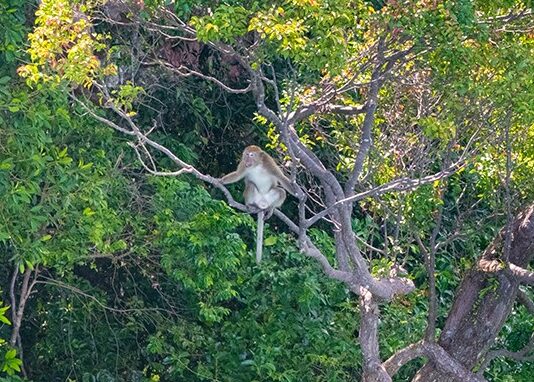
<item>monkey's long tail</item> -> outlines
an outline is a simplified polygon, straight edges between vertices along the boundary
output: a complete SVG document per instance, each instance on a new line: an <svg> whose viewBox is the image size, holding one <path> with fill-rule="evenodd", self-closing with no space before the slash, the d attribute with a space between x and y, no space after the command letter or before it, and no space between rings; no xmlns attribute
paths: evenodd
<svg viewBox="0 0 534 382"><path fill-rule="evenodd" d="M257 228L256 249L256 262L258 265L261 263L262 257L263 237L264 225L264 210L260 210L257 215Z"/></svg>

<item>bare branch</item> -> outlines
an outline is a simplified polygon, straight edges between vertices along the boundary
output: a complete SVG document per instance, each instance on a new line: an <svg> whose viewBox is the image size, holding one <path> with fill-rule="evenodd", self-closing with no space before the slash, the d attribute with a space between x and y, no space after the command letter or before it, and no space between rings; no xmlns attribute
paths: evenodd
<svg viewBox="0 0 534 382"><path fill-rule="evenodd" d="M505 23L533 15L533 10L528 8L524 8L518 12L514 12L514 10L511 10L508 14L499 16L491 17L478 21L480 23L491 23L497 21L501 22L505 22Z"/></svg>
<svg viewBox="0 0 534 382"><path fill-rule="evenodd" d="M412 360L420 357L425 355L424 341L419 341L418 343L411 344L400 350L399 350L384 362L383 366L389 375L389 376L393 377L400 369L403 366Z"/></svg>
<svg viewBox="0 0 534 382"><path fill-rule="evenodd" d="M392 277L376 279L370 275L365 267L351 271L337 270L331 265L329 261L313 243L309 237L303 235L299 240L303 253L307 256L315 259L318 261L326 275L334 279L345 283L350 290L356 294L361 294L361 288L367 289L376 297L385 300L389 300L395 296L407 294L414 290L415 286L411 280L403 278ZM288 226L290 230L297 234L302 234L301 229L298 225L293 222L284 214L280 210L275 210L274 214Z"/></svg>
<svg viewBox="0 0 534 382"><path fill-rule="evenodd" d="M354 195L341 200L330 206L309 219L306 224L309 227L328 214L334 209L344 204L364 199L368 197L376 197L389 192L398 191L409 191L423 185L431 183L449 176L453 174L465 166L464 161L459 161L450 166L450 167L435 174L426 176L419 179L403 178L392 181L363 192Z"/></svg>
<svg viewBox="0 0 534 382"><path fill-rule="evenodd" d="M69 97L74 100L88 113L94 118L99 121L116 130L127 135L135 136L135 132L123 128L108 119L105 118L98 115L93 111L86 105L82 101L72 94L69 94Z"/></svg>
<svg viewBox="0 0 534 382"><path fill-rule="evenodd" d="M374 109L376 109L376 103L379 89L386 76L393 67L396 61L408 55L413 50L413 46L403 51L399 51L387 57L383 57L383 39L376 45L379 49L379 60L373 73L370 81L365 83L354 83L355 79L369 66L372 61L366 63L348 80L344 84L337 88L332 85L328 86L322 95L317 100L307 104L299 106L296 110L288 115L288 124L293 125L313 115L320 114L333 114L346 115L350 116L365 113L368 121L364 123L363 131L366 132L366 127L372 125L371 117L374 117ZM369 86L370 90L366 104L362 106L337 105L332 103L336 97L346 92L364 86ZM387 64L385 70L380 69L385 62Z"/></svg>
<svg viewBox="0 0 534 382"><path fill-rule="evenodd" d="M368 110L366 106L355 107L357 106L335 105L330 104L325 107L325 113L337 114L342 115L351 116L364 113Z"/></svg>
<svg viewBox="0 0 534 382"><path fill-rule="evenodd" d="M220 87L224 90L229 93L236 94L242 94L250 92L252 89L252 84L249 84L246 88L240 89L236 89L229 86L225 84L221 81L215 77L206 75L197 71L191 69L183 65L176 67L169 63L165 61L161 60L154 60L150 61L145 61L141 64L148 65L160 65L181 77L189 77L194 76L214 83Z"/></svg>
<svg viewBox="0 0 534 382"><path fill-rule="evenodd" d="M211 184L223 192L227 200L229 205L237 209L245 212L249 212L246 206L235 201L229 190L217 179L211 176L203 174L190 164L183 161L174 154L171 150L147 137L136 124L128 114L116 106L111 99L107 91L104 87L100 87L106 97L106 106L126 121L132 130L127 130L120 127L116 124L108 119L97 115L93 112L82 102L73 96L70 97L75 100L94 117L98 120L119 131L124 132L131 136L135 136L138 140L140 144L144 146L146 144L164 154L178 166L180 170L172 172L164 172L151 169L145 164L137 150L135 150L142 166L150 173L154 175L167 176L174 176L186 173L192 174L198 179ZM134 144L130 142L130 147L136 148Z"/></svg>
<svg viewBox="0 0 534 382"><path fill-rule="evenodd" d="M326 274L336 280L341 281L347 284L354 282L354 276L352 273L338 270L332 267L329 261L313 243L310 238L302 234L300 227L279 210L275 210L274 214L289 227L290 230L297 234L303 235L303 237L299 237L302 246L301 249L306 256L313 258L318 261Z"/></svg>
<svg viewBox="0 0 534 382"><path fill-rule="evenodd" d="M16 317L16 313L18 309L17 306L17 302L15 290L16 282L18 277L19 269L17 265L15 263L11 279L10 286L11 311L12 322L14 322Z"/></svg>
<svg viewBox="0 0 534 382"><path fill-rule="evenodd" d="M24 273L20 292L19 297L19 301L17 309L15 313L14 319L12 323L13 327L10 339L10 346L15 347L20 330L24 313L26 303L29 296L29 292L31 292L31 288L29 283L31 276L32 270L27 267ZM17 268L14 272L18 272Z"/></svg>
<svg viewBox="0 0 534 382"><path fill-rule="evenodd" d="M274 93L275 102L276 102L279 114L280 113L282 113L282 108L280 100L280 95L278 86L277 81L276 73L273 65L271 63L269 66L271 70L271 73L272 79L268 79L267 77L262 77L262 81L263 80L268 83L273 87Z"/></svg>
<svg viewBox="0 0 534 382"><path fill-rule="evenodd" d="M343 197L343 192L341 186L333 174L326 169L324 165L316 155L301 142L296 132L289 121L289 119L285 121L266 105L265 100L266 95L264 86L261 78L261 74L252 68L246 61L242 60L241 63L249 73L253 86L253 93L256 101L256 105L259 113L275 125L280 132L285 143L290 151L293 160L299 159L304 166L313 174L319 178L323 183L329 185L338 197ZM305 195L299 191L297 195L300 200Z"/></svg>
<svg viewBox="0 0 534 382"><path fill-rule="evenodd" d="M423 340L408 346L398 351L382 364L390 376L394 376L402 366L414 359L425 356L431 359L439 368L463 381L478 382L485 382L486 380L480 375L474 374L449 355L441 346ZM418 381L417 376L414 381Z"/></svg>
<svg viewBox="0 0 534 382"><path fill-rule="evenodd" d="M506 162L505 166L506 172L504 184L505 198L505 204L507 219L504 236L504 241L503 258L505 262L509 261L510 252L512 243L512 233L511 235L513 217L512 213L510 188L511 176L513 170L512 167L512 144L510 135L510 131L512 114L511 110L508 110L505 116L504 127L504 142L506 146Z"/></svg>
<svg viewBox="0 0 534 382"><path fill-rule="evenodd" d="M288 124L294 124L307 118L313 115L322 114L336 114L348 116L351 116L365 113L367 110L367 106L358 106L336 105L330 103L334 96L332 94L330 98L324 99L322 98L310 104L301 106L294 112L289 113L288 118Z"/></svg>
<svg viewBox="0 0 534 382"><path fill-rule="evenodd" d="M426 252L425 260L428 276L429 304L427 322L427 326L425 330L425 340L429 342L434 342L436 337L436 322L438 314L438 304L436 286L435 265L437 249L437 238L442 226L443 218L444 194L445 182L441 182L438 187L439 199L441 201L434 212L434 226L431 233L429 243L429 251ZM448 151L445 159L442 164L442 170L449 165L450 151ZM414 230L421 246L422 244L416 229ZM449 149L453 142L453 141L450 142Z"/></svg>
<svg viewBox="0 0 534 382"><path fill-rule="evenodd" d="M502 357L509 358L514 360L523 362L528 361L534 361L534 334L532 334L530 338L528 343L521 349L517 351L511 351L504 349L500 349L489 352L481 364L477 374L483 375L483 373L494 359Z"/></svg>
<svg viewBox="0 0 534 382"><path fill-rule="evenodd" d="M355 234L355 236L356 240L362 244L365 247L372 251L374 251L381 254L382 255L387 255L387 252L384 250L377 248L372 245L367 243L364 239L360 238L359 236Z"/></svg>
<svg viewBox="0 0 534 382"><path fill-rule="evenodd" d="M517 298L520 303L525 306L525 307L531 315L534 315L534 302L529 298L527 294L520 289L518 289Z"/></svg>
<svg viewBox="0 0 534 382"><path fill-rule="evenodd" d="M534 285L534 272L523 268L511 263L510 263L508 268L511 273L520 283L525 284Z"/></svg>
<svg viewBox="0 0 534 382"><path fill-rule="evenodd" d="M193 42L198 41L197 36L196 38L196 33L189 32L188 30L183 27L176 27L165 25L155 23L146 21L142 24L147 30L152 31L159 33L169 39L182 40L182 41ZM187 37L176 35L172 35L164 31L175 32L180 32L188 34L195 37Z"/></svg>
<svg viewBox="0 0 534 382"><path fill-rule="evenodd" d="M362 172L364 163L372 144L372 137L371 130L374 123L375 113L377 107L378 97L378 93L381 86L381 82L379 79L381 76L381 67L383 63L384 40L380 38L377 50L378 58L378 62L371 76L371 83L369 87L366 105L366 111L362 127L362 133L359 150L354 163L354 167L345 188L345 193L350 196L353 192L355 186Z"/></svg>
<svg viewBox="0 0 534 382"><path fill-rule="evenodd" d="M332 267L328 260L311 241L307 236L304 241L302 250L304 254L318 261L322 268L324 273L331 278L336 280L341 281L350 286L350 284L355 283L354 276L352 273L338 270Z"/></svg>
<svg viewBox="0 0 534 382"><path fill-rule="evenodd" d="M354 189L361 175L366 158L372 145L372 136L371 131L374 123L376 110L378 103L378 94L381 87L388 74L393 68L397 60L405 57L413 50L413 46L408 49L397 52L387 57L383 57L386 46L384 39L382 38L378 41L377 48L377 63L371 77L371 81L369 85L367 100L365 106L365 115L362 127L362 133L359 150L354 163L354 167L345 186L345 193L349 196L353 195ZM385 63L385 69L381 68Z"/></svg>
<svg viewBox="0 0 534 382"><path fill-rule="evenodd" d="M87 298L93 301L103 309L111 312L118 313L146 312L162 311L171 314L175 314L175 313L165 309L154 307L156 308L144 308L120 309L108 306L102 303L99 299L92 295L87 293L76 287L51 278L45 277L41 277L44 279L36 282L42 284L49 285L62 288L70 291L74 293Z"/></svg>
<svg viewBox="0 0 534 382"><path fill-rule="evenodd" d="M152 175L159 176L178 176L184 173L188 173L189 172L187 168L183 168L177 171L166 172L164 171L159 171L149 168L143 160L137 146L131 142L126 143L135 150L138 159L144 169ZM141 146L145 147L144 145Z"/></svg>

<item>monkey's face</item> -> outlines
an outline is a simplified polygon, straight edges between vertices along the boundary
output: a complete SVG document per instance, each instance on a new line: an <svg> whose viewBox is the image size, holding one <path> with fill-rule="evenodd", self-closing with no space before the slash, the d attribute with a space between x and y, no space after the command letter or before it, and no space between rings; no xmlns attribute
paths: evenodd
<svg viewBox="0 0 534 382"><path fill-rule="evenodd" d="M260 159L260 152L253 147L248 147L243 153L243 161L245 162L245 166L248 168L252 167L259 163Z"/></svg>

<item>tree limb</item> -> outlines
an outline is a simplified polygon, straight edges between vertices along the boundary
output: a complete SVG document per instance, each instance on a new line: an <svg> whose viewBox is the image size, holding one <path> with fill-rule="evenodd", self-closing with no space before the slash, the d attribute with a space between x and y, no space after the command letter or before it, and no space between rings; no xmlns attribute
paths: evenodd
<svg viewBox="0 0 534 382"><path fill-rule="evenodd" d="M520 289L518 291L517 298L520 303L525 306L525 307L531 315L534 315L534 301L532 301L526 293Z"/></svg>
<svg viewBox="0 0 534 382"><path fill-rule="evenodd" d="M222 89L227 92L233 94L242 94L250 92L252 89L252 84L250 84L245 88L239 89L233 88L225 84L218 79L212 76L206 75L197 71L191 69L183 65L176 67L169 63L165 61L157 59L159 60L147 61L141 62L145 65L159 65L165 68L181 77L189 77L194 76L214 83Z"/></svg>
<svg viewBox="0 0 534 382"><path fill-rule="evenodd" d="M467 382L487 382L482 376L473 373L466 368L458 361L449 355L447 351L437 344L424 342L425 353L436 365L440 369L457 377L460 381Z"/></svg>
<svg viewBox="0 0 534 382"><path fill-rule="evenodd" d="M398 179L381 185L338 201L334 204L328 207L307 220L307 227L311 226L319 220L324 217L334 209L344 204L354 202L369 197L376 197L388 192L399 191L406 191L414 189L422 185L431 183L449 176L453 174L466 165L463 161L459 161L450 166L450 167L435 174L426 176L418 179L404 178Z"/></svg>
<svg viewBox="0 0 534 382"><path fill-rule="evenodd" d="M481 364L477 374L483 375L483 373L494 359L502 357L524 362L525 361L534 361L534 334L532 334L530 338L528 343L521 349L517 351L510 351L506 349L501 349L490 351L486 356L484 360Z"/></svg>
<svg viewBox="0 0 534 382"><path fill-rule="evenodd" d="M383 363L383 366L389 375L392 377L400 370L400 368L412 360L420 357L426 355L423 341L419 341L419 342L409 345L404 348L399 350L395 353Z"/></svg>
<svg viewBox="0 0 534 382"><path fill-rule="evenodd" d="M534 285L534 272L515 265L516 264L510 263L508 269L515 278L519 280L520 283L525 284Z"/></svg>

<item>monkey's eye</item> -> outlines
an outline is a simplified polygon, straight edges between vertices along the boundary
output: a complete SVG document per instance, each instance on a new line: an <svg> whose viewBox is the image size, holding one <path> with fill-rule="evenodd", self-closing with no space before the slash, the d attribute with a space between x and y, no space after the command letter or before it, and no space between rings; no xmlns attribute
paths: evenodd
<svg viewBox="0 0 534 382"><path fill-rule="evenodd" d="M255 153L251 152L247 154L251 157L254 157L255 155Z"/></svg>

